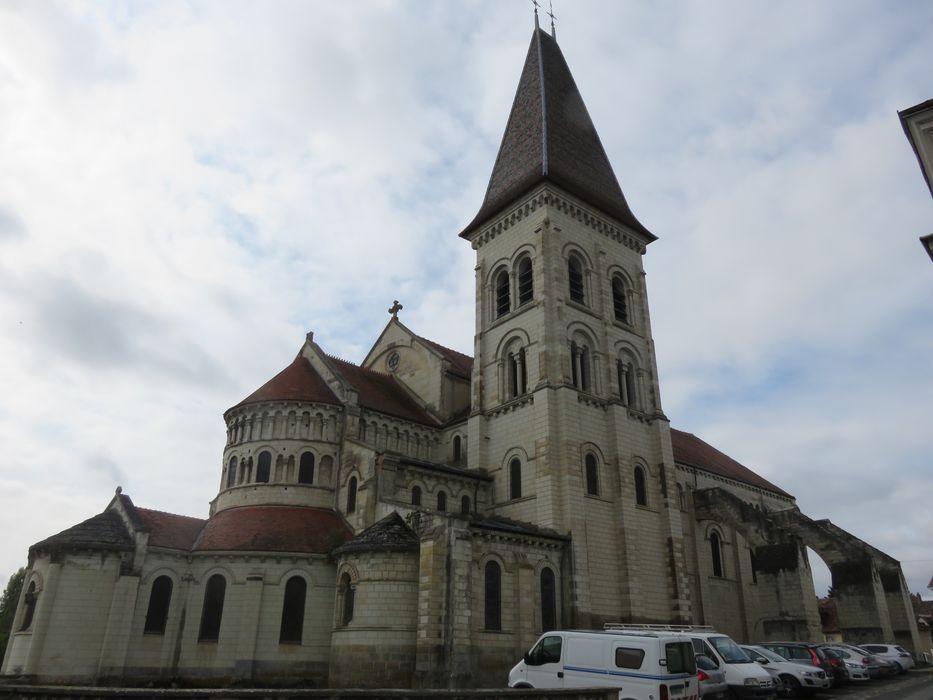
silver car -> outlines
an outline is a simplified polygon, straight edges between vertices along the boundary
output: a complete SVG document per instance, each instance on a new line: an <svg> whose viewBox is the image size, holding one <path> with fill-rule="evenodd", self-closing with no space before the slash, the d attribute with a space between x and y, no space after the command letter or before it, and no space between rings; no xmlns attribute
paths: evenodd
<svg viewBox="0 0 933 700"><path fill-rule="evenodd" d="M781 688L779 692L782 696L796 698L808 696L820 690L829 689L831 685L831 680L823 669L809 664L789 660L770 650L760 646L751 645L741 647L753 660L759 663L775 677L775 681L780 684Z"/></svg>
<svg viewBox="0 0 933 700"><path fill-rule="evenodd" d="M706 655L698 654L696 658L697 675L699 683L699 697L711 700L726 700L728 696L728 685L726 681L724 672L720 670L715 661Z"/></svg>
<svg viewBox="0 0 933 700"><path fill-rule="evenodd" d="M862 644L860 647L875 656L897 663L901 673L905 673L910 669L914 667L915 663L913 656L905 649L899 645L887 644Z"/></svg>

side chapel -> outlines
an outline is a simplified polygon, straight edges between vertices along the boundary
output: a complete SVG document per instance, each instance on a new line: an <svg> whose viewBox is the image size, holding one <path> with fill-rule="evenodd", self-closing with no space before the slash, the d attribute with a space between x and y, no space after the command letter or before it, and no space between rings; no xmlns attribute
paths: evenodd
<svg viewBox="0 0 933 700"><path fill-rule="evenodd" d="M507 670L543 631L556 628L598 628L608 621L712 625L739 640L821 639L820 619L805 547L814 548L831 568L841 631L845 639L893 641L917 649L919 639L900 563L832 524L802 515L791 495L696 436L672 428L662 408L642 257L655 238L629 208L556 39L536 25L484 201L460 235L476 252L475 342L472 358L419 335L398 320L400 304L360 365L328 355L309 334L285 369L223 414L228 431L215 494L204 520L138 507L120 488L102 513L33 545L2 673L39 682L220 684L229 682L341 687L492 687L505 685Z"/></svg>

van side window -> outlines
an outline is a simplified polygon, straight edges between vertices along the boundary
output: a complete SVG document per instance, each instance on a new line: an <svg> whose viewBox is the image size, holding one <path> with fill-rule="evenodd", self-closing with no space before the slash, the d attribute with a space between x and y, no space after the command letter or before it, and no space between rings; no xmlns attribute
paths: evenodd
<svg viewBox="0 0 933 700"><path fill-rule="evenodd" d="M556 663L560 661L562 646L562 638L558 636L550 636L542 639L532 650L529 655L529 665L542 665L548 663Z"/></svg>
<svg viewBox="0 0 933 700"><path fill-rule="evenodd" d="M665 649L667 672L671 674L688 673L692 675L696 673L695 657L691 642L673 642L665 644Z"/></svg>
<svg viewBox="0 0 933 700"><path fill-rule="evenodd" d="M620 668L633 669L637 669L641 668L645 655L644 649L617 647L615 650L615 665Z"/></svg>

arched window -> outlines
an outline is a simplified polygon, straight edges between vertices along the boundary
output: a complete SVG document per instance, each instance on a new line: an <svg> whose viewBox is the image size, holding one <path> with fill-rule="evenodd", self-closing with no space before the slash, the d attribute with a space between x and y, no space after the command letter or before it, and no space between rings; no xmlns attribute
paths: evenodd
<svg viewBox="0 0 933 700"><path fill-rule="evenodd" d="M355 591L349 574L345 572L341 576L338 590L339 594L340 616L340 626L346 626L353 620L355 597Z"/></svg>
<svg viewBox="0 0 933 700"><path fill-rule="evenodd" d="M271 468L271 453L267 451L264 451L259 454L256 472L256 483L268 483L269 481Z"/></svg>
<svg viewBox="0 0 933 700"><path fill-rule="evenodd" d="M236 482L237 460L237 456L231 456L228 465L226 485L228 489L234 486Z"/></svg>
<svg viewBox="0 0 933 700"><path fill-rule="evenodd" d="M453 439L452 448L453 453L452 456L452 460L454 464L459 464L461 460L462 454L462 445L461 436L455 435Z"/></svg>
<svg viewBox="0 0 933 700"><path fill-rule="evenodd" d="M508 392L509 398L515 398L526 393L527 387L526 354L523 347L512 352L509 352L507 358L508 380Z"/></svg>
<svg viewBox="0 0 933 700"><path fill-rule="evenodd" d="M25 606L22 621L20 625L20 631L28 630L32 625L38 597L35 581L31 581L28 586L24 599Z"/></svg>
<svg viewBox="0 0 933 700"><path fill-rule="evenodd" d="M411 494L411 504L414 506L422 506L422 490L420 486L416 485L412 487Z"/></svg>
<svg viewBox="0 0 933 700"><path fill-rule="evenodd" d="M579 257L573 255L569 259L568 266L569 290L570 300L581 304L585 304L585 292L583 266Z"/></svg>
<svg viewBox="0 0 933 700"><path fill-rule="evenodd" d="M542 632L547 632L557 628L556 601L556 585L555 574L551 568L546 567L541 570L540 581Z"/></svg>
<svg viewBox="0 0 933 700"><path fill-rule="evenodd" d="M531 302L534 296L533 289L533 277L532 266L530 257L526 256L519 261L518 268L518 306Z"/></svg>
<svg viewBox="0 0 933 700"><path fill-rule="evenodd" d="M219 638L225 596L226 580L222 574L214 574L208 580L206 585L198 638L198 642L216 642Z"/></svg>
<svg viewBox="0 0 933 700"><path fill-rule="evenodd" d="M571 344L572 383L578 389L586 391L590 389L591 382L590 355L588 347L584 344L578 344L575 340Z"/></svg>
<svg viewBox="0 0 933 700"><path fill-rule="evenodd" d="M436 500L436 509L440 512L446 512L447 508L447 495L445 491L441 490L437 493Z"/></svg>
<svg viewBox="0 0 933 700"><path fill-rule="evenodd" d="M501 569L498 563L490 560L485 566L484 575L484 629L494 631L501 631Z"/></svg>
<svg viewBox="0 0 933 700"><path fill-rule="evenodd" d="M617 363L618 387L620 400L625 405L631 407L636 407L638 403L637 398L636 369L633 361L629 359L619 359Z"/></svg>
<svg viewBox="0 0 933 700"><path fill-rule="evenodd" d="M507 270L502 270L497 275L495 279L496 301L496 318L503 316L509 312L510 308L510 284L509 275Z"/></svg>
<svg viewBox="0 0 933 700"><path fill-rule="evenodd" d="M471 502L469 496L465 495L461 497L461 514L465 515L469 515L471 512Z"/></svg>
<svg viewBox="0 0 933 700"><path fill-rule="evenodd" d="M595 496L599 494L598 462L596 456L591 453L587 453L585 457L585 472L586 494Z"/></svg>
<svg viewBox="0 0 933 700"><path fill-rule="evenodd" d="M715 531L710 532L710 543L711 559L713 572L713 576L718 577L724 577L721 547L721 540L720 535Z"/></svg>
<svg viewBox="0 0 933 700"><path fill-rule="evenodd" d="M522 476L521 461L516 457L509 462L509 492L511 501L522 497Z"/></svg>
<svg viewBox="0 0 933 700"><path fill-rule="evenodd" d="M642 506L648 506L646 477L644 469L640 466L636 466L634 472L635 492L636 504Z"/></svg>
<svg viewBox="0 0 933 700"><path fill-rule="evenodd" d="M354 476L349 479L347 488L346 505L346 514L354 513L356 509L357 493L357 478Z"/></svg>
<svg viewBox="0 0 933 700"><path fill-rule="evenodd" d="M305 580L299 576L294 576L288 579L285 587L281 621L279 643L301 643L302 637L307 585Z"/></svg>
<svg viewBox="0 0 933 700"><path fill-rule="evenodd" d="M301 454L299 465L298 483L307 484L312 484L314 480L314 476L315 458L313 452L307 451Z"/></svg>
<svg viewBox="0 0 933 700"><path fill-rule="evenodd" d="M173 585L170 577L163 575L156 578L151 586L150 597L144 625L144 634L162 635L165 631L169 610Z"/></svg>
<svg viewBox="0 0 933 700"><path fill-rule="evenodd" d="M625 283L620 275L615 275L612 279L612 288L613 308L615 320L619 321L626 324L630 324L630 318L627 299L627 291Z"/></svg>

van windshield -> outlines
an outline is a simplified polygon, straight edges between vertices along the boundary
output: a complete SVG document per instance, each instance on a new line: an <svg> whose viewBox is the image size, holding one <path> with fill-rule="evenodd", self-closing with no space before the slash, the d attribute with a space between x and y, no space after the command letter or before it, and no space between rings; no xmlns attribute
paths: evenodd
<svg viewBox="0 0 933 700"><path fill-rule="evenodd" d="M724 636L718 637L711 637L709 641L723 659L725 663L751 663L751 661L745 653L731 638Z"/></svg>

